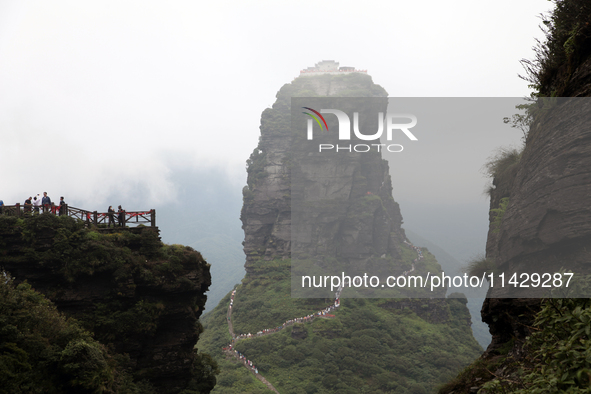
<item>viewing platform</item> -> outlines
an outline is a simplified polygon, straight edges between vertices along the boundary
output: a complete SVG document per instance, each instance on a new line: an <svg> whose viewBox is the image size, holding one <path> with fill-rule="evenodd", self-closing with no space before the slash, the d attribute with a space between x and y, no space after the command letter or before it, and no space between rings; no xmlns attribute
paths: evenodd
<svg viewBox="0 0 591 394"><path fill-rule="evenodd" d="M134 228L141 225L157 229L156 224L156 211L153 209L146 211L126 211L109 213L109 212L90 211L70 206L66 204L61 206L52 205L40 206L36 212L35 207L22 205L18 203L15 205L5 205L0 208L0 215L24 217L42 214L50 214L60 216L68 216L85 222L87 226L112 225L116 228Z"/></svg>

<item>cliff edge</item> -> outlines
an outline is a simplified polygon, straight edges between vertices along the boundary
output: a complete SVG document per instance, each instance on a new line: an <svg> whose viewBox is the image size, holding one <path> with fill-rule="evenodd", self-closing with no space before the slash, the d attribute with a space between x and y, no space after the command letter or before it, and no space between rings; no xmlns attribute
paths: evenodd
<svg viewBox="0 0 591 394"><path fill-rule="evenodd" d="M491 205L490 224L486 249L486 257L494 272L504 272L508 278L514 273L557 272L561 269L587 274L591 255L591 212L589 201L591 194L591 125L588 120L591 113L591 20L591 3L577 0L557 0L553 11L545 17L546 40L535 48L537 57L531 61L524 61L528 79L536 91L527 112L529 130L523 151L504 151L489 164L494 186L490 189ZM584 392L590 386L589 361L578 356L589 352L588 316L591 312L589 299L558 298L511 298L511 291L497 287L489 291L481 312L483 321L489 325L493 340L482 356L439 393L556 392Z"/></svg>
<svg viewBox="0 0 591 394"><path fill-rule="evenodd" d="M21 218L0 216L0 266L14 278L16 283L27 282L36 290L49 298L63 314L79 321L84 328L94 334L94 338L120 356L120 366L131 373L135 381L148 381L159 393L176 393L203 379L204 369L213 368L203 364L193 349L202 330L198 320L206 300L205 293L210 284L209 266L197 251L180 245L165 245L160 242L157 230L150 228L129 230L105 231L89 229L72 218L43 214L36 216ZM215 378L205 386L215 384Z"/></svg>

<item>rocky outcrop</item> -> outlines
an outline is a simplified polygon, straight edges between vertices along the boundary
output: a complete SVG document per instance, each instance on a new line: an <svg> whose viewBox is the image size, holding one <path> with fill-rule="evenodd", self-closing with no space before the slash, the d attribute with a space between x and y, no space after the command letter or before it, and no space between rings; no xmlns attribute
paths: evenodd
<svg viewBox="0 0 591 394"><path fill-rule="evenodd" d="M493 224L495 215L491 212L491 222L487 242L487 256L507 278L516 273L554 273L561 269L570 270L578 274L589 272L591 257L591 210L588 205L591 192L591 126L587 118L591 111L591 102L587 100L562 98L557 100L552 99L551 107L538 115L531 127L521 158L493 180L496 187L491 193L491 210L499 207L502 198L510 198L500 225ZM497 378L513 384L518 380L517 371L522 363L531 363L530 347L524 346L533 331L534 320L542 304L542 288L528 288L527 298L513 298L516 294L511 287L496 287L488 292L481 313L483 321L489 325L492 341L479 361L473 365L471 371L462 375L466 380L441 392L462 393L475 392L487 381Z"/></svg>
<svg viewBox="0 0 591 394"><path fill-rule="evenodd" d="M291 97L353 95L352 92L363 92L363 96L383 97L381 104L385 110L387 103L385 90L373 83L370 76L356 75L301 77L282 87L272 108L266 110L262 113L260 142L248 161L248 185L244 190L244 204L241 216L245 233L244 250L247 256L245 268L249 272L254 261L291 258L294 251L300 257L321 260L329 256L359 267L371 264L371 259L387 255L394 259L399 258L398 246L406 238L401 227L402 219L398 205L393 199L388 164L379 153L355 153L341 156L313 154L304 149L306 141L291 133Z"/></svg>
<svg viewBox="0 0 591 394"><path fill-rule="evenodd" d="M427 392L451 370L455 371L481 351L469 328L470 317L464 300L424 300L388 304L384 299L405 296L397 287L389 293L378 284L362 286L353 280L341 290L338 286L305 284L303 280L342 273L359 279L385 272L405 278L411 272L420 280L440 268L432 255L409 244L401 227L402 218L398 204L394 201L388 163L382 159L381 152L349 149L320 152L318 145L339 138L337 116L326 116L327 127L312 124L313 138L308 139L306 109L344 111L355 124L355 111L359 114L361 134L375 133L380 112L385 113L388 102L385 91L365 74L301 76L279 90L275 104L262 113L259 144L249 158L247 186L243 190L244 202L241 217L245 234L246 275L237 289L235 300L231 294L224 300L232 306L232 330L253 334L263 328L280 327L283 322L310 315L342 300L344 310L303 325L296 324L270 337L237 342L235 349L251 360L279 391L318 391L346 393L400 391ZM206 323L206 339L211 344L219 342L220 332L227 332L227 304L218 306ZM221 361L220 384L238 391L249 391L241 381L232 384L233 369L225 369ZM359 145L369 142L353 134L344 144ZM410 290L424 297L429 290L411 286Z"/></svg>
<svg viewBox="0 0 591 394"><path fill-rule="evenodd" d="M487 254L495 259L501 267L509 265L516 271L523 265L531 266L535 262L538 267L546 261L556 266L556 260L562 257L568 265L564 268L573 268L590 260L591 251L585 252L585 246L591 244L591 210L588 199L591 194L591 125L588 120L588 115L591 111L591 101L584 99L560 100L532 126L525 149L517 166L508 193L510 200L498 233L490 232L487 247ZM498 199L493 197L491 207L494 202Z"/></svg>
<svg viewBox="0 0 591 394"><path fill-rule="evenodd" d="M361 153L344 156L340 153L326 154L322 152L307 156L292 167L291 179L292 183L292 197L298 201L292 201L292 236L297 231L293 239L292 251L302 256L319 257L332 256L351 265L357 266L364 265L370 258L387 254L395 258L401 257L397 246L405 239L401 226L402 218L398 204L392 199L392 188L388 163L382 159L379 153Z"/></svg>
<svg viewBox="0 0 591 394"><path fill-rule="evenodd" d="M591 193L591 102L588 98L591 88L591 59L589 51L589 23L580 21L589 18L589 12L580 12L579 5L589 6L588 2L567 1L558 3L550 25L550 34L539 64L539 69L531 74L541 83L539 92L565 95L570 97L540 99L530 110L534 120L530 127L525 147L520 158L496 174L491 192L491 210L499 208L502 198L510 199L500 223L493 224L496 214L492 213L486 251L487 257L494 262L498 270L505 272L508 277L514 273L553 272L563 269L580 274L589 274L591 255L591 212L589 200ZM489 291L481 312L483 321L489 325L493 340L480 360L461 376L463 381L447 387L440 392L466 393L475 392L488 380L496 379L519 388L519 369L525 364L528 371L542 368L531 364L534 357L527 351L536 351L530 346L524 346L532 332L546 329L543 325L534 329L534 320L541 307L542 298L505 298L513 295L509 287L501 288L497 286ZM540 296L541 292L531 291L529 297ZM569 45L573 45L571 53L562 53ZM586 40L587 45L577 46L580 40Z"/></svg>
<svg viewBox="0 0 591 394"><path fill-rule="evenodd" d="M498 230L491 224L487 244L487 257L494 260L499 269L510 275L516 272L557 272L560 268L578 273L588 273L591 259L591 211L588 200L591 193L591 124L587 121L591 110L591 102L586 99L570 99L562 98L555 101L547 112L540 115L530 129L526 145L519 162L504 175L491 195L491 209L497 208L502 197L509 197L509 202ZM491 325L491 332L507 338L506 329L516 325L509 316L531 316L537 309L539 299L515 300L515 308L510 307L512 302L488 299L483 306L483 320ZM510 288L496 288L488 292L488 298L511 296ZM526 330L521 329L512 333L519 338L524 338ZM498 346L501 340L493 338L492 347ZM536 292L530 291L531 297L535 296ZM523 308L529 309L526 314Z"/></svg>
<svg viewBox="0 0 591 394"><path fill-rule="evenodd" d="M103 233L88 230L70 218L58 218L48 214L22 219L1 217L0 266L14 277L17 282L26 281L54 302L60 311L70 317L74 317L102 343L111 347L115 353L128 358L121 366L130 370L136 381L147 380L161 393L176 393L187 387L196 369L194 348L200 331L199 319L206 300L205 294L210 284L209 266L197 251L179 245L165 246L159 240L157 231L151 228Z"/></svg>
<svg viewBox="0 0 591 394"><path fill-rule="evenodd" d="M541 113L532 125L520 160L495 180L496 188L491 193L491 209L499 207L501 198L508 197L509 202L499 227L492 223L495 215L491 213L491 225L487 241L487 256L508 278L515 273L554 273L561 269L570 270L578 274L589 272L591 257L591 211L588 200L591 193L591 126L587 118L591 111L591 102L586 99L562 99L552 100L550 108ZM491 372L500 377L514 380L515 367L529 357L523 346L531 332L535 317L541 306L542 298L507 298L516 294L511 287L501 288L497 286L489 291L481 312L483 321L489 325L492 341L482 357L487 363L501 356L508 361L499 363ZM542 288L529 288L527 297L543 297ZM487 381L494 376L488 374Z"/></svg>

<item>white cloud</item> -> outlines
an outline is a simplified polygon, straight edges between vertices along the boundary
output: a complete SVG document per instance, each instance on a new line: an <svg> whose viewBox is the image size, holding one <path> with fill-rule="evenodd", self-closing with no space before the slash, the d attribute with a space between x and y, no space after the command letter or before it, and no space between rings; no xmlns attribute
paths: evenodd
<svg viewBox="0 0 591 394"><path fill-rule="evenodd" d="M536 0L498 1L493 4L468 1L435 2L329 1L312 3L265 1L244 2L235 0L218 2L94 1L10 1L0 4L0 167L3 173L0 199L20 201L30 192L46 188L54 195L67 194L69 199L100 205L114 190L147 193L152 202L174 199L175 193L168 179L171 168L170 155L177 156L182 166L222 167L237 184L245 182L244 163L257 143L261 110L272 104L277 90L298 75L299 70L325 58L368 70L375 82L385 87L392 96L518 96L527 94L526 84L515 76L522 70L517 60L530 56L534 35L539 36L536 15L548 8L548 3Z"/></svg>

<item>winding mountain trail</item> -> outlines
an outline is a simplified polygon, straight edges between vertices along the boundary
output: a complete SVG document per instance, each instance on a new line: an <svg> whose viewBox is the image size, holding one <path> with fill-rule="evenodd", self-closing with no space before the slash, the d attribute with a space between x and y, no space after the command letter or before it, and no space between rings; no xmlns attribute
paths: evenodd
<svg viewBox="0 0 591 394"><path fill-rule="evenodd" d="M272 391L278 394L280 394L275 387L262 376L258 373L258 369L252 365L252 363L248 360L247 360L235 350L233 350L233 346L236 342L236 338L234 334L232 320L231 318L233 302L236 291L237 290L233 290L230 304L228 308L227 315L228 328L230 334L233 339L231 344L227 347L223 349L224 353L227 355L235 358L239 361L248 369L252 372L257 379L263 383Z"/></svg>
<svg viewBox="0 0 591 394"><path fill-rule="evenodd" d="M340 295L344 287L340 286L335 294L335 302L322 310L306 316L288 320L281 325L270 329L263 329L254 334L249 333L236 335L233 330L232 315L232 311L234 299L236 293L236 289L233 290L227 312L227 320L229 333L232 338L232 342L228 346L223 348L223 352L228 356L236 359L244 365L249 371L253 373L256 378L267 386L271 390L278 394L280 394L275 387L258 372L258 368L249 360L243 355L234 349L234 345L240 340L247 339L252 339L276 333L296 323L309 323L313 321L317 318L334 318L335 316L328 313L334 310L340 306ZM404 271L403 275L406 276L415 270L415 263L423 259L422 252L420 248L413 245L410 242L404 241L407 246L413 249L417 252L417 258L413 260L410 271Z"/></svg>
<svg viewBox="0 0 591 394"><path fill-rule="evenodd" d="M249 371L253 373L255 377L266 385L271 390L279 394L276 388L258 372L258 368L251 361L234 349L234 346L237 341L244 339L251 339L276 333L287 327L296 323L304 323L313 321L316 318L332 318L336 316L327 313L341 305L339 299L342 288L339 288L335 295L335 303L322 310L308 316L300 318L291 319L287 321L281 326L270 329L265 329L261 330L255 334L243 334L237 335L234 333L232 321L232 313L233 303L236 292L236 289L232 292L230 304L227 311L227 319L229 334L233 338L231 344L223 348L223 352L228 356L234 357L244 365Z"/></svg>

